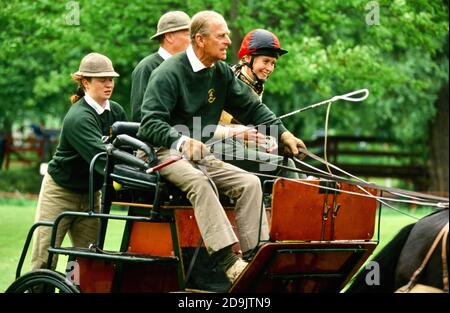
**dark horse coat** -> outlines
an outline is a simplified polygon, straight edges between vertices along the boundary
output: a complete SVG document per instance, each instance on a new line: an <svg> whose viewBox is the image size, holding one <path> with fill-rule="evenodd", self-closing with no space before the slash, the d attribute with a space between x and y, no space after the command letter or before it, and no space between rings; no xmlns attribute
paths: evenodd
<svg viewBox="0 0 450 313"><path fill-rule="evenodd" d="M366 284L366 276L369 270L365 269L359 272L346 292L363 293L393 292L402 286L408 283L414 271L420 266L433 242L436 236L442 228L449 220L449 210L445 209L433 213L419 220L417 223L405 226L399 232L372 260L378 262L380 271L380 283L372 285ZM425 268L419 276L418 283L433 286L439 288L443 288L441 251L441 244L439 244L433 254Z"/></svg>

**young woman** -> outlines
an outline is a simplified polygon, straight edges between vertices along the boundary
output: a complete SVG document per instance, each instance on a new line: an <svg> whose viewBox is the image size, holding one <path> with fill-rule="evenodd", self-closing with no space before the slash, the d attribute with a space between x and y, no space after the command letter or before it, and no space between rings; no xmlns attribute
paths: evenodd
<svg viewBox="0 0 450 313"><path fill-rule="evenodd" d="M48 170L43 179L36 212L35 221L54 221L59 214L65 211L75 211L84 212L89 210L89 163L96 154L105 150L105 146L101 139L103 135L108 135L109 127L116 121L126 120L125 110L117 103L109 100L113 92L114 86L114 77L120 76L114 70L111 60L107 57L98 53L90 53L82 59L78 71L72 75L72 79L78 84L77 92L71 98L72 105L64 119L59 142L55 153L48 166ZM87 247L96 241L98 225L98 220L89 218L66 218L59 224L56 241L56 246L60 246L68 231L73 245L79 247ZM32 269L47 268L48 251L51 235L51 227L38 227L34 239L31 265ZM94 174L95 210L98 211L100 204L100 191L104 166L100 161ZM57 260L56 255L50 267L55 270Z"/></svg>
<svg viewBox="0 0 450 313"><path fill-rule="evenodd" d="M224 159L237 166L251 172L259 172L263 174L279 175L295 179L299 178L298 173L283 170L277 166L283 164L290 167L296 167L292 159L287 159L283 162L283 158L273 154L278 148L277 142L275 138L261 134L255 130L239 124L239 116L232 116L223 110L219 124L214 137L216 139L228 137L233 137L225 140L222 146L218 145L215 151L222 151ZM273 72L279 57L287 53L287 51L281 48L278 38L271 32L263 29L256 29L249 32L243 39L238 55L240 60L238 64L233 66L232 68L236 76L251 88L258 97L262 100L264 89L264 84ZM263 164L245 160L242 159L245 158L269 162L267 164ZM233 157L234 160L229 160Z"/></svg>
<svg viewBox="0 0 450 313"><path fill-rule="evenodd" d="M233 67L236 76L252 88L255 93L259 96L261 101L264 90L264 84L275 69L278 58L288 52L281 48L278 38L272 33L263 29L256 29L248 33L244 38L239 51L238 54L240 60L238 64Z"/></svg>

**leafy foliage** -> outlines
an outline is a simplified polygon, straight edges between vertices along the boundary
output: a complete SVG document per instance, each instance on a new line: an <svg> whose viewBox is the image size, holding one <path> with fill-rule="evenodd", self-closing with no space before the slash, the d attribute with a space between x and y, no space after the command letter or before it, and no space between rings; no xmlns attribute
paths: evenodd
<svg viewBox="0 0 450 313"><path fill-rule="evenodd" d="M266 28L277 34L283 47L290 52L279 60L278 68L267 83L265 102L280 114L357 89L368 88L372 95L362 104L337 103L333 107L330 122L331 131L341 134L373 135L398 138L407 143L426 143L429 125L437 112L433 106L439 87L448 81L448 2L419 0L411 1L399 0L363 1L285 0L205 1L193 0L149 1L143 0L119 1L29 1L12 0L2 4L0 16L0 95L2 102L0 109L0 128L15 120L46 115L63 116L70 104L68 99L75 86L70 80L70 73L77 70L80 59L89 52L95 51L109 55L121 76L117 81L114 99L129 109L130 75L135 65L144 57L157 48L157 44L148 40L155 30L160 15L169 10L183 10L192 15L201 10L212 9L224 14L233 33L233 51L237 51L240 40L252 28ZM303 138L309 139L323 129L325 108L284 120L286 124ZM379 6L379 25L368 25L366 20L374 8L368 4ZM79 25L70 21L79 6ZM229 61L237 61L230 49Z"/></svg>

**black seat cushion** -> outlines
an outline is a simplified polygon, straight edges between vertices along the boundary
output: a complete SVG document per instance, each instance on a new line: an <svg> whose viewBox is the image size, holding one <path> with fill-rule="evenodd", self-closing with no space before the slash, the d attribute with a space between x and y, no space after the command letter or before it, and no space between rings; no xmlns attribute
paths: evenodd
<svg viewBox="0 0 450 313"><path fill-rule="evenodd" d="M132 122L127 122L119 121L114 123L111 127L110 131L113 138L120 134L127 134L135 138L140 125L140 123Z"/></svg>
<svg viewBox="0 0 450 313"><path fill-rule="evenodd" d="M122 164L116 164L111 175L113 180L122 185L130 187L141 188L146 189L150 188L155 189L157 182L157 176L154 174L148 174L139 169L139 168L128 165Z"/></svg>
<svg viewBox="0 0 450 313"><path fill-rule="evenodd" d="M113 180L122 185L122 187L133 188L144 190L155 190L158 178L155 174L148 174L139 169L139 168L123 164L116 164L111 175ZM190 205L190 203L186 196L186 193L182 192L181 190L171 183L162 178L161 180L160 201L166 205ZM224 195L221 194L219 198L221 203L225 206L234 206L234 201Z"/></svg>

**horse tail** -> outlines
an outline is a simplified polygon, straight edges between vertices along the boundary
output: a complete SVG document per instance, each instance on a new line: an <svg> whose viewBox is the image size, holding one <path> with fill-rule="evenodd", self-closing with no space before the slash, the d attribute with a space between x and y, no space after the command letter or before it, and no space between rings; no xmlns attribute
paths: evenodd
<svg viewBox="0 0 450 313"><path fill-rule="evenodd" d="M370 285L366 282L366 277L370 269L364 268L357 274L351 283L350 287L345 291L348 293L378 293L383 292L387 293L394 292L395 288L395 272L400 253L412 229L415 224L413 223L402 228L392 240L378 253L370 260L377 262L379 266L378 280L374 280L374 284Z"/></svg>

